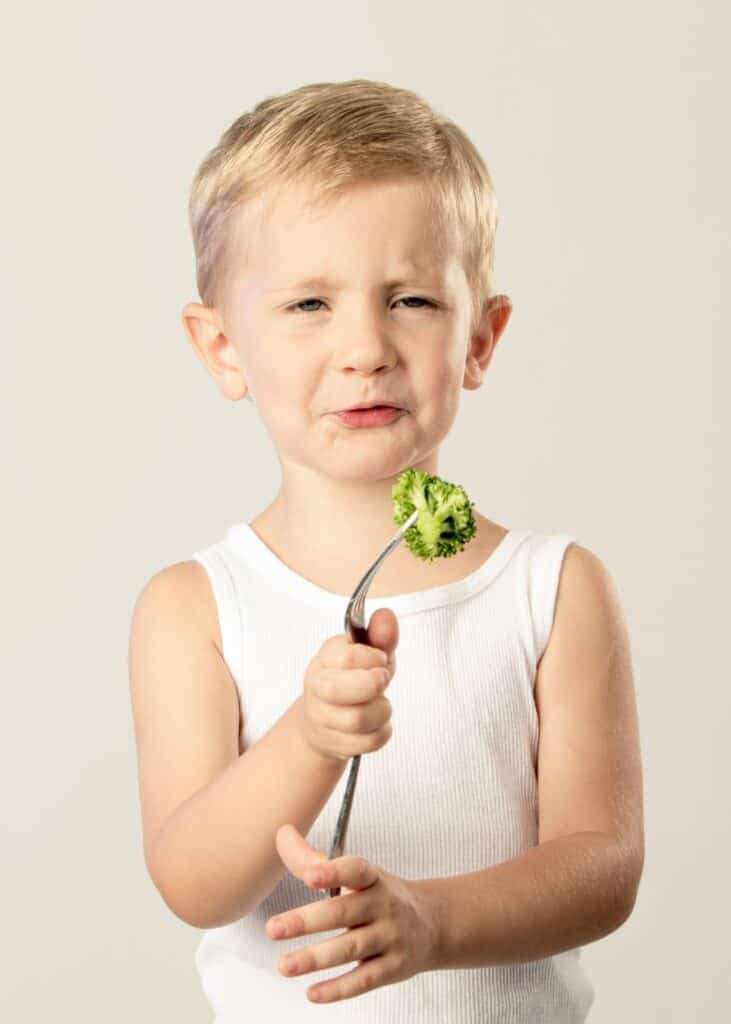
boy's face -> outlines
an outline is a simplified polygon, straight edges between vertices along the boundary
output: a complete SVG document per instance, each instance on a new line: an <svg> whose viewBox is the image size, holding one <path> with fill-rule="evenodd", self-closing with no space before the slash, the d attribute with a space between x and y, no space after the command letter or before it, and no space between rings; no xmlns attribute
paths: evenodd
<svg viewBox="0 0 731 1024"><path fill-rule="evenodd" d="M295 463L335 479L364 481L394 477L406 467L428 463L457 416L461 387L477 388L510 312L509 299L500 295L471 338L469 332L471 300L457 239L445 237L426 218L424 186L415 179L403 179L357 184L323 208L305 208L308 193L301 185L282 190L270 206L266 196L243 207L237 215L223 309L211 310L193 304L185 308L184 321L199 354L225 396L236 400L250 390L284 465ZM403 407L389 426L349 428L334 414L360 403L382 401Z"/></svg>

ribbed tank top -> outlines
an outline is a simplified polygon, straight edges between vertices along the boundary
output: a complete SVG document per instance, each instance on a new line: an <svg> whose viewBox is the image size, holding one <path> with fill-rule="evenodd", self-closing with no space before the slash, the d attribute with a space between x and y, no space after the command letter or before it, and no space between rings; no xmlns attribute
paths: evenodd
<svg viewBox="0 0 731 1024"><path fill-rule="evenodd" d="M362 756L344 852L361 855L390 872L409 879L456 875L477 870L517 857L538 843L536 764L539 724L534 699L536 667L550 636L562 559L572 537L512 528L480 566L463 579L417 592L365 599L365 623L379 607L391 608L399 621L396 671L386 694L392 706L392 735L385 747ZM581 965L579 948L528 963L430 971L333 1004L310 1004L305 989L355 968L355 962L287 978L277 971L281 955L344 934L340 929L274 942L264 930L269 917L330 895L310 889L287 870L269 896L241 920L205 931L194 954L203 990L215 1014L214 1023L336 1021L377 1024L578 1024L586 1019L595 992ZM236 684L241 713L240 750L252 746L300 695L308 663L327 637L343 633L347 598L321 588L283 563L246 522L230 525L222 539L192 555L207 570L218 611L224 658ZM306 837L323 854L329 851L349 772L349 764Z"/></svg>

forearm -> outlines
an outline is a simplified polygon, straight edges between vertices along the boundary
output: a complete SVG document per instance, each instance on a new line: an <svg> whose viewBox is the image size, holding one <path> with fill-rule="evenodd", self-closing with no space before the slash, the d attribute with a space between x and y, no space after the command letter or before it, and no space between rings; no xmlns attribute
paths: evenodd
<svg viewBox="0 0 731 1024"><path fill-rule="evenodd" d="M166 904L183 920L199 928L222 926L244 916L272 891L285 869L275 847L275 833L282 824L291 823L306 835L333 791L348 761L329 761L313 752L305 743L298 722L302 703L299 697L261 738L244 752L207 786L183 803L169 818L158 839L152 856L151 875Z"/></svg>
<svg viewBox="0 0 731 1024"><path fill-rule="evenodd" d="M461 875L409 881L417 893L425 896L434 918L438 935L431 969L465 968L521 962L543 958L599 939L618 928L632 911L640 872L634 859L623 853L613 839L598 833L584 832L550 840L513 859L482 870Z"/></svg>

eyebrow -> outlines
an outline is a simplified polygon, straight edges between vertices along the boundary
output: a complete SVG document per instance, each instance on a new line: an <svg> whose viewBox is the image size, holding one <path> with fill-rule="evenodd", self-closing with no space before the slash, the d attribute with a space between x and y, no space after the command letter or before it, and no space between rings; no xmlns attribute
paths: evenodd
<svg viewBox="0 0 731 1024"><path fill-rule="evenodd" d="M325 288L323 289L338 288L338 282L330 280L324 277L317 276L305 279L287 287L267 289L267 293L273 293L304 290ZM394 288L410 284L409 278L404 277L400 277L389 280L383 283L386 288ZM428 273L438 268L424 265L420 267L414 266L412 272L415 275Z"/></svg>

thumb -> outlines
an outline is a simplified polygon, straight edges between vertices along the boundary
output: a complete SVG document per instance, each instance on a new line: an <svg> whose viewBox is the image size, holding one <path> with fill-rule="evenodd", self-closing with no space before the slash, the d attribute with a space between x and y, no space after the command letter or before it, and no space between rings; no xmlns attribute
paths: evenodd
<svg viewBox="0 0 731 1024"><path fill-rule="evenodd" d="M314 888L313 884L309 882L308 878L310 870L321 863L329 863L330 859L326 854L313 847L296 827L291 822L278 827L275 836L275 844L278 854L290 873L297 877L307 885ZM357 890L341 884L341 894L347 894Z"/></svg>
<svg viewBox="0 0 731 1024"><path fill-rule="evenodd" d="M279 827L275 835L275 845L280 857L288 869L299 878L303 878L306 869L313 866L316 862L329 860L327 855L314 848L294 825L288 823Z"/></svg>
<svg viewBox="0 0 731 1024"><path fill-rule="evenodd" d="M367 645L381 649L389 656L389 660L393 662L395 649L399 639L399 629L398 620L394 612L387 608L380 608L375 611L371 617L367 630Z"/></svg>

